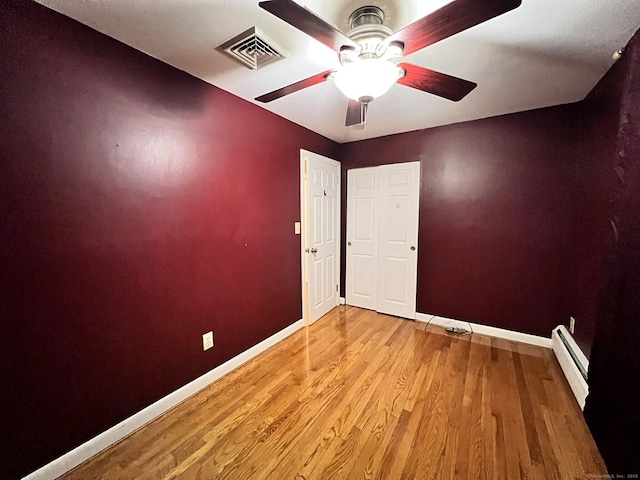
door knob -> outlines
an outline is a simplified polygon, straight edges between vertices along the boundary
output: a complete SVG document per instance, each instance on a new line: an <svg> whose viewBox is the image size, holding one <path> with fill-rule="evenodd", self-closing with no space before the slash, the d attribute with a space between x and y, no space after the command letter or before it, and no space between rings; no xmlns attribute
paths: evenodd
<svg viewBox="0 0 640 480"><path fill-rule="evenodd" d="M314 254L318 252L317 248L311 248L310 252Z"/></svg>
<svg viewBox="0 0 640 480"><path fill-rule="evenodd" d="M410 248L413 252L414 250L415 252L416 248L415 246L411 246Z"/></svg>
<svg viewBox="0 0 640 480"><path fill-rule="evenodd" d="M353 244L350 242L348 242L347 245L350 246Z"/></svg>

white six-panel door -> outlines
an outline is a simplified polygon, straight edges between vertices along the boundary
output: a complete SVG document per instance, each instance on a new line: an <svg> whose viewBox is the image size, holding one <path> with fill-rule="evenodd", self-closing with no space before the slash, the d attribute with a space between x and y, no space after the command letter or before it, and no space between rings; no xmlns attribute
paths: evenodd
<svg viewBox="0 0 640 480"><path fill-rule="evenodd" d="M303 233L303 271L306 281L305 315L312 324L339 303L338 287L339 283L339 178L340 166L339 162L302 150L301 168L305 169L303 182L303 211L303 225L306 229Z"/></svg>
<svg viewBox="0 0 640 480"><path fill-rule="evenodd" d="M377 257L378 233L377 225L378 219L377 215L378 167L347 170L347 233L346 298L346 304L376 310L377 306L377 281L376 276L378 265Z"/></svg>
<svg viewBox="0 0 640 480"><path fill-rule="evenodd" d="M416 301L418 218L420 171L419 161L368 168L348 170L347 213L347 238L346 303L405 318L415 318Z"/></svg>
<svg viewBox="0 0 640 480"><path fill-rule="evenodd" d="M402 164L379 166L379 182L378 197L379 201L378 268L378 288L377 311L407 318L415 318L416 308L417 262L418 222L420 170L420 162L411 162Z"/></svg>

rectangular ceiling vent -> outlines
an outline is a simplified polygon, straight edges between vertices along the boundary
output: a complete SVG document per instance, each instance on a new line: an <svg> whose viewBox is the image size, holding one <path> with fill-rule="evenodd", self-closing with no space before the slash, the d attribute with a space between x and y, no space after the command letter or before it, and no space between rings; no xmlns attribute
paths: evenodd
<svg viewBox="0 0 640 480"><path fill-rule="evenodd" d="M223 44L217 48L221 50L250 68L256 70L270 64L287 57L288 53L268 37L256 27L252 27Z"/></svg>

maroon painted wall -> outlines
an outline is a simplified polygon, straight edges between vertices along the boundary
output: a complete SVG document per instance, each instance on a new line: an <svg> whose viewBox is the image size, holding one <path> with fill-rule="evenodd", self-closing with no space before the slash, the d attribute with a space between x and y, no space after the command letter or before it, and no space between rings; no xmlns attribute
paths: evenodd
<svg viewBox="0 0 640 480"><path fill-rule="evenodd" d="M300 237L293 234L294 221L299 220L299 148L335 157L336 144L164 64L39 5L25 1L0 2L0 155L0 378L0 478L16 478L38 468L281 329L301 318ZM209 329L215 332L215 349L203 353L200 336Z"/></svg>
<svg viewBox="0 0 640 480"><path fill-rule="evenodd" d="M579 135L577 119L580 109L577 104L557 107L379 138L343 145L339 155L345 169L390 163L420 160L422 180L420 204L417 308L419 312L430 313L549 337L553 327L565 322L568 317L563 291L565 254L574 211L575 153Z"/></svg>
<svg viewBox="0 0 640 480"><path fill-rule="evenodd" d="M606 158L607 172L600 185L593 184L594 188L610 188L610 206L609 219L611 223L606 241L606 265L602 293L598 309L596 332L591 356L589 377L590 393L586 403L585 417L611 474L640 474L640 443L637 436L640 431L640 299L640 33L636 33L622 58L601 82L599 89L610 101L611 108L617 107L617 119L608 114L601 117L603 128L614 128L616 132L614 149L611 156Z"/></svg>
<svg viewBox="0 0 640 480"><path fill-rule="evenodd" d="M603 269L605 242L610 229L609 222L609 202L613 185L611 162L616 150L621 83L616 65L579 106L579 110L575 120L580 129L575 158L574 210L566 257L564 277L564 289L567 312L576 319L574 338L585 354L589 357L596 329L598 301L604 280Z"/></svg>

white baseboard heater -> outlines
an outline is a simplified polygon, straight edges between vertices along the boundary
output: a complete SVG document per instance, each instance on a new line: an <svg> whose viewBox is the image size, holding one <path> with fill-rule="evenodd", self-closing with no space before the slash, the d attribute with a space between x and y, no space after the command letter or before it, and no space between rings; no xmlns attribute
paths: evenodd
<svg viewBox="0 0 640 480"><path fill-rule="evenodd" d="M584 409L585 401L588 394L587 374L588 370L588 360L564 325L560 325L553 330L552 337L552 348L567 380L581 408Z"/></svg>

